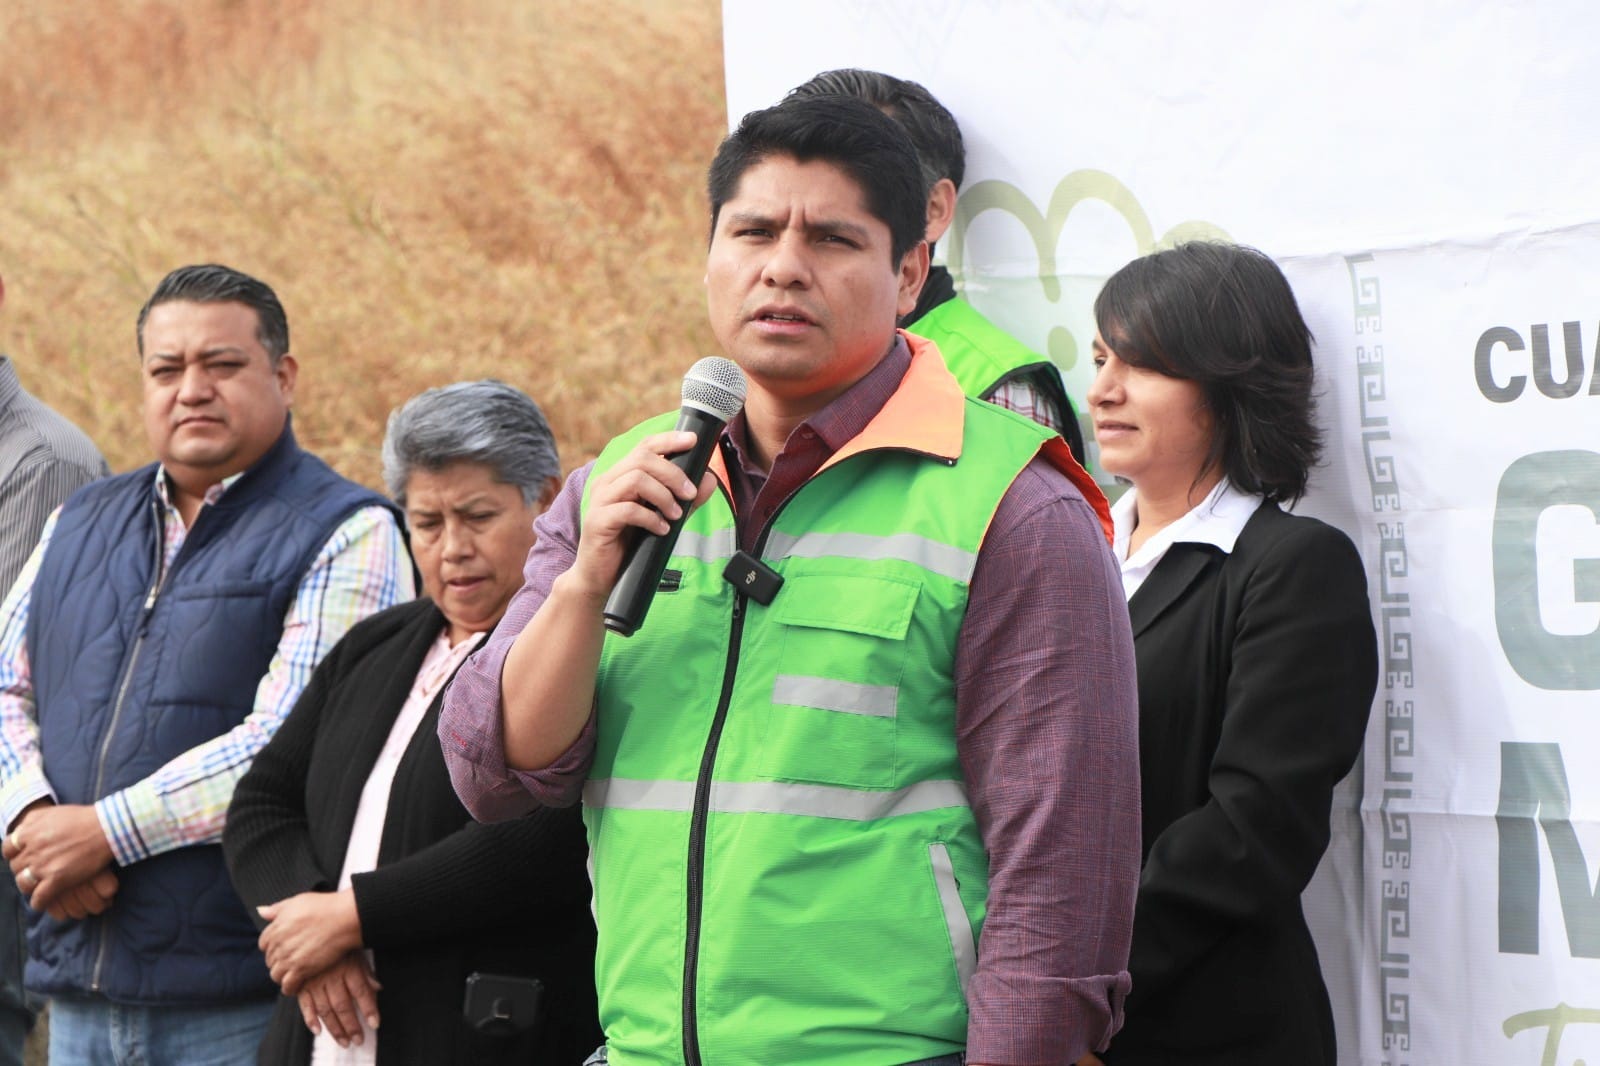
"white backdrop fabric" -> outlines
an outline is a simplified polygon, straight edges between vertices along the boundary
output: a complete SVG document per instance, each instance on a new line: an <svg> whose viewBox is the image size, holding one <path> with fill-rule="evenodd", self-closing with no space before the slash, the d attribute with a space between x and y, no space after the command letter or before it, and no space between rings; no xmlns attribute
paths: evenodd
<svg viewBox="0 0 1600 1066"><path fill-rule="evenodd" d="M1305 898L1338 1017L1342 1064L1600 1063L1600 353L1600 12L1589 0L1534 2L1144 3L813 0L805 5L725 0L724 37L730 123L822 70L861 65L925 83L960 119L970 155L957 224L939 252L976 306L1059 364L1079 405L1088 382L1093 298L1104 278L1130 258L1189 236L1222 236L1263 249L1284 266L1315 336L1327 457L1302 508L1346 529L1365 556L1382 670L1363 762L1342 786L1331 852Z"/></svg>

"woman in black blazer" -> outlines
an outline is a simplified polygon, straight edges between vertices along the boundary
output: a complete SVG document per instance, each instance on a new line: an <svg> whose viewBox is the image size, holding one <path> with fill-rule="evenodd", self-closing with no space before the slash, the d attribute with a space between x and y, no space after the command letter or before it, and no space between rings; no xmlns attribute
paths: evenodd
<svg viewBox="0 0 1600 1066"><path fill-rule="evenodd" d="M499 620L521 583L522 566L534 540L532 521L559 489L559 465L551 433L536 405L520 392L497 382L473 382L425 392L391 416L383 454L389 491L404 508L426 598L392 608L355 625L324 659L296 705L236 788L222 840L236 889L265 921L261 941L269 969L284 993L260 1051L262 1064L547 1064L574 1066L600 1042L593 978L595 931L588 907L587 850L577 809L538 811L509 823L477 825L454 795L436 734L443 687L461 661ZM511 979L470 1001L466 983L473 972ZM492 1018L498 1002L512 1017L493 1032L471 1027L463 1013ZM542 1003L532 1009L530 978L543 983Z"/></svg>
<svg viewBox="0 0 1600 1066"><path fill-rule="evenodd" d="M1112 510L1135 642L1139 680L1144 864L1137 898L1124 1027L1103 1055L1104 1063L1334 1066L1335 1045L1331 1008L1299 899L1328 844L1331 792L1359 755L1378 674L1363 562L1343 532L1279 508L1301 497L1321 443L1312 420L1311 338L1284 275L1266 255L1236 246L1193 242L1134 261L1110 278L1096 302L1095 378L1088 394L1103 468L1133 484Z"/></svg>

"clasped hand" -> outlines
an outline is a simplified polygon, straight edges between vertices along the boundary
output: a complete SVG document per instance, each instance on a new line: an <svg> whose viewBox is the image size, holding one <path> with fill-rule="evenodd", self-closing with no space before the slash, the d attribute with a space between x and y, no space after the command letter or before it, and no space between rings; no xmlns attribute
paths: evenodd
<svg viewBox="0 0 1600 1066"><path fill-rule="evenodd" d="M102 913L110 906L119 882L111 867L114 857L92 805L58 805L46 798L27 807L0 847L20 890L32 909L43 911L59 921L76 920Z"/></svg>
<svg viewBox="0 0 1600 1066"><path fill-rule="evenodd" d="M323 1025L341 1046L362 1042L361 1017L370 1029L377 1029L379 1017L375 993L378 986L363 953L359 915L351 889L335 892L303 892L257 910L268 923L258 941L272 977L286 996L296 996L307 1027L315 1034Z"/></svg>
<svg viewBox="0 0 1600 1066"><path fill-rule="evenodd" d="M380 987L369 966L364 952L356 950L348 953L323 972L306 980L297 995L297 1001L304 1023L313 1034L319 1034L324 1027L341 1047L364 1042L363 1018L366 1029L375 1031L380 1023L376 995Z"/></svg>

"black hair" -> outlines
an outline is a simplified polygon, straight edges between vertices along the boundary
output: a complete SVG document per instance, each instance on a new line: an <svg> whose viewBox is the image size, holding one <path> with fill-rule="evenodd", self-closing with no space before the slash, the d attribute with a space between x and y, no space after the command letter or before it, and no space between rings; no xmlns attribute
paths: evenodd
<svg viewBox="0 0 1600 1066"><path fill-rule="evenodd" d="M915 148L904 130L872 105L850 97L833 95L788 99L772 107L748 113L719 148L708 171L707 184L713 233L723 205L734 195L745 171L773 155L788 155L801 162L820 161L831 163L849 174L861 188L867 211L888 226L891 238L891 260L896 267L924 237L926 226L926 198Z"/></svg>
<svg viewBox="0 0 1600 1066"><path fill-rule="evenodd" d="M921 84L884 73L856 68L843 68L820 73L789 92L788 98L807 98L822 95L842 95L854 97L873 105L893 119L907 132L916 149L926 191L930 191L937 182L947 178L959 189L964 178L965 152L961 130L953 115Z"/></svg>
<svg viewBox="0 0 1600 1066"><path fill-rule="evenodd" d="M276 366L289 350L289 330L285 312L276 294L268 285L242 272L217 264L181 266L164 277L139 312L136 327L139 354L144 355L143 329L150 311L160 304L178 301L205 303L238 302L254 310L258 318L257 338L265 350L272 365Z"/></svg>
<svg viewBox="0 0 1600 1066"><path fill-rule="evenodd" d="M1321 454L1321 434L1314 422L1312 337L1285 276L1274 261L1256 249L1223 243L1192 242L1134 260L1110 277L1094 302L1095 319L1104 344L1124 363L1199 384L1216 429L1203 471L1220 470L1239 490L1292 504L1305 493L1310 470Z"/></svg>

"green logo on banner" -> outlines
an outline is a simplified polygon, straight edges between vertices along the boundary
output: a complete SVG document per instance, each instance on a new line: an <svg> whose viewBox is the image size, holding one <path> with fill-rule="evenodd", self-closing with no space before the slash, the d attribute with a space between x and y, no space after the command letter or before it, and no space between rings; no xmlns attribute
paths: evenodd
<svg viewBox="0 0 1600 1066"><path fill-rule="evenodd" d="M1567 1026L1573 1024L1600 1024L1600 1009L1571 1007L1564 1003L1559 1003L1553 1008L1527 1011L1508 1018L1503 1024L1503 1031L1508 1039L1526 1030L1547 1027L1547 1034L1539 1066L1557 1066L1561 1039Z"/></svg>
<svg viewBox="0 0 1600 1066"><path fill-rule="evenodd" d="M1040 281L1047 301L1060 302L1061 286L1056 261L1062 231L1071 213L1081 204L1092 201L1106 204L1128 224L1140 256L1193 239L1231 240L1226 231L1209 222L1191 220L1177 224L1157 238L1148 215L1125 184L1107 172L1087 169L1071 172L1059 182L1044 213L1019 188L1002 180L985 180L968 187L960 196L947 250L950 271L960 277L965 249L965 233L975 218L986 211L999 210L1018 218L1032 239L1038 257ZM1067 328L1057 325L1048 332L1047 355L1064 371L1076 366L1079 344Z"/></svg>

